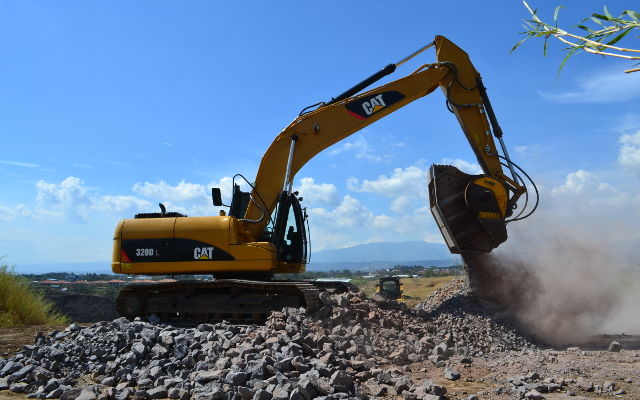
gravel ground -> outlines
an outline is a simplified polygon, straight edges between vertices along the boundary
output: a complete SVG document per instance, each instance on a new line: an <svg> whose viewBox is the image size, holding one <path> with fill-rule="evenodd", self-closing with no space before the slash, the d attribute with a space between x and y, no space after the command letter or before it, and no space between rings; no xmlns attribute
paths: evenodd
<svg viewBox="0 0 640 400"><path fill-rule="evenodd" d="M130 321L123 319L104 321L83 327L75 324L29 339L21 352L0 359L0 398L127 399L296 399L389 398L408 399L492 399L617 398L640 399L640 350L638 337L599 337L581 348L553 348L537 342L516 327L501 313L477 301L469 293L463 280L457 278L412 310L399 303L369 300L361 293L322 296L323 307L312 315L301 309L287 309L272 315L264 326L238 326L222 323L183 327L167 326L158 321Z"/></svg>

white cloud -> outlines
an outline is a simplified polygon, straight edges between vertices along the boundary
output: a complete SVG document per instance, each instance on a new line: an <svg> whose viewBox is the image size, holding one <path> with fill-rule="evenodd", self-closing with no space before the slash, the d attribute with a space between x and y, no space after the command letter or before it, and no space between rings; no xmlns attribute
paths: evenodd
<svg viewBox="0 0 640 400"><path fill-rule="evenodd" d="M375 180L366 180L361 181L355 178L351 177L347 179L347 186L349 190L375 194L393 199L390 207L392 211L401 214L405 214L417 208L424 206L427 202L428 195L427 191L428 175L428 167L426 167L422 161L417 164L404 168L394 168L392 175L381 175ZM443 159L441 163L452 165L466 173L473 174L481 174L482 170L477 163L472 163L459 159Z"/></svg>
<svg viewBox="0 0 640 400"><path fill-rule="evenodd" d="M357 179L350 177L347 181L348 188L353 191L371 193L392 198L391 208L394 212L401 213L414 209L426 201L427 195L427 169L418 165L414 165L406 168L395 168L390 176L381 175L375 180L365 180L361 182Z"/></svg>
<svg viewBox="0 0 640 400"><path fill-rule="evenodd" d="M17 161L4 160L0 160L0 164L2 164L16 166L28 168L38 168L41 166L39 165L34 163Z"/></svg>
<svg viewBox="0 0 640 400"><path fill-rule="evenodd" d="M17 206L11 207L0 206L0 220L5 221L12 221L18 218L24 218L32 216L32 212L25 204L18 204Z"/></svg>
<svg viewBox="0 0 640 400"><path fill-rule="evenodd" d="M442 239L436 227L428 207L412 202L399 211L399 215L376 214L358 200L352 196L345 195L339 206L333 209L321 208L313 208L309 210L312 239L315 250L331 248L337 248L375 241L395 241L428 239L428 241L441 243Z"/></svg>
<svg viewBox="0 0 640 400"><path fill-rule="evenodd" d="M584 170L578 170L567 175L565 181L562 185L552 188L551 193L554 195L559 195L568 193L577 194L581 194L590 189L599 185L598 181L592 173Z"/></svg>
<svg viewBox="0 0 640 400"><path fill-rule="evenodd" d="M32 216L36 218L53 218L57 219L66 218L75 221L87 221L93 213L97 212L115 214L128 213L132 214L138 211L147 210L151 207L151 202L134 196L97 195L94 190L86 186L80 178L74 177L68 177L59 183L49 183L42 180L36 183L36 206L33 212L22 211L22 216Z"/></svg>
<svg viewBox="0 0 640 400"><path fill-rule="evenodd" d="M442 160L442 164L446 164L451 165L457 168L461 171L468 174L482 174L483 172L481 168L477 162L470 162L460 159L450 159L446 158Z"/></svg>
<svg viewBox="0 0 640 400"><path fill-rule="evenodd" d="M324 183L316 184L313 178L309 177L301 178L299 185L296 189L304 199L306 204L311 206L324 205L336 205L340 202L336 185Z"/></svg>
<svg viewBox="0 0 640 400"><path fill-rule="evenodd" d="M332 210L328 210L324 208L313 208L309 209L310 218L315 219L325 225L329 225L341 228L349 227L364 226L369 225L373 217L373 213L369 210L356 199L349 195L345 195L338 207Z"/></svg>
<svg viewBox="0 0 640 400"><path fill-rule="evenodd" d="M123 168L130 168L131 165L127 163L122 162L113 160L109 160L108 163L115 166Z"/></svg>
<svg viewBox="0 0 640 400"><path fill-rule="evenodd" d="M565 92L555 93L540 92L540 95L544 98L551 101L561 103L611 103L616 102L629 101L640 95L640 74L624 74L614 70L609 70L600 72L580 78L577 83L577 89Z"/></svg>
<svg viewBox="0 0 640 400"><path fill-rule="evenodd" d="M584 170L578 170L567 175L564 184L551 188L550 192L556 208L562 208L569 207L567 210L568 214L577 214L593 208L594 215L599 213L594 207L602 207L607 208L624 206L629 207L633 202L634 194L617 188L597 178L595 174Z"/></svg>
<svg viewBox="0 0 640 400"><path fill-rule="evenodd" d="M182 181L175 186L171 186L162 180L157 183L151 183L147 182L133 184L132 191L140 195L162 201L174 201L178 202L185 201L191 201L195 199L207 200L207 190L203 185L190 183Z"/></svg>
<svg viewBox="0 0 640 400"><path fill-rule="evenodd" d="M163 181L153 184L147 182L134 184L132 190L139 195L100 195L96 189L86 186L83 180L77 177L70 176L58 183L52 183L41 180L36 183L35 205L31 207L21 204L12 207L0 206L0 220L11 221L20 218L33 218L43 220L67 220L77 222L84 222L90 220L96 214L124 217L130 217L139 212L149 212L158 211L157 201L162 201L168 211L177 211L191 216L204 215L211 215L218 212L212 206L208 191L203 185L190 183L183 181L176 185L172 186ZM209 185L222 187L223 201L230 202L231 192L231 178L225 177Z"/></svg>
<svg viewBox="0 0 640 400"><path fill-rule="evenodd" d="M400 196L394 199L391 204L390 208L395 212L400 213L405 212L408 210L413 210L417 206L416 201L419 196L404 195L406 196Z"/></svg>
<svg viewBox="0 0 640 400"><path fill-rule="evenodd" d="M354 140L345 142L340 146L330 151L328 154L335 155L345 152L350 152L355 154L356 159L364 159L377 162L385 160L390 157L387 155L383 155L375 154L373 150L363 136L359 136Z"/></svg>
<svg viewBox="0 0 640 400"><path fill-rule="evenodd" d="M413 208L405 210L410 212L399 216L380 215L375 216L372 222L373 227L385 232L387 237L397 235L414 236L412 240L420 240L424 237L428 236L428 233L432 231L436 227L431 214L425 206L417 209ZM443 242L442 238L438 233L437 242Z"/></svg>
<svg viewBox="0 0 640 400"><path fill-rule="evenodd" d="M537 144L533 144L535 145L528 145L516 146L515 148L515 152L520 155L522 156L535 155L539 154L544 150L543 147Z"/></svg>
<svg viewBox="0 0 640 400"><path fill-rule="evenodd" d="M138 210L146 210L152 208L152 203L146 200L133 196L118 196L106 195L94 199L91 208L94 210L115 213L120 213L131 210L137 211Z"/></svg>
<svg viewBox="0 0 640 400"><path fill-rule="evenodd" d="M357 179L350 177L347 181L348 188L353 191L372 193L388 197L396 198L402 195L414 195L419 193L419 196L426 195L426 186L427 172L426 168L415 165L404 168L394 168L392 175L381 175L375 180L365 180L361 182Z"/></svg>
<svg viewBox="0 0 640 400"><path fill-rule="evenodd" d="M623 134L627 134L636 132L640 126L640 113L629 112L624 114L615 125L614 129Z"/></svg>
<svg viewBox="0 0 640 400"><path fill-rule="evenodd" d="M42 215L55 216L59 217L66 216L75 219L85 219L87 215L87 208L91 205L91 200L88 195L88 188L83 185L83 181L76 177L68 177L58 184L45 182L41 180L36 183L37 194L36 197L38 213Z"/></svg>
<svg viewBox="0 0 640 400"><path fill-rule="evenodd" d="M133 184L132 191L143 197L152 199L155 201L163 203L168 211L176 211L191 216L196 216L217 215L218 209L212 206L211 193L211 188L220 188L223 203L229 205L231 202L233 186L231 177L224 177L216 181L212 181L205 185L186 182L184 180L173 186L162 180L157 183L146 182ZM242 191L249 191L250 187L243 181L236 180L236 184L239 184Z"/></svg>
<svg viewBox="0 0 640 400"><path fill-rule="evenodd" d="M621 144L618 157L618 161L623 167L640 171L640 130L634 134L626 134L621 136L619 141Z"/></svg>
<svg viewBox="0 0 640 400"><path fill-rule="evenodd" d="M77 168L90 169L94 167L92 166L87 164L79 163L73 163L72 166Z"/></svg>

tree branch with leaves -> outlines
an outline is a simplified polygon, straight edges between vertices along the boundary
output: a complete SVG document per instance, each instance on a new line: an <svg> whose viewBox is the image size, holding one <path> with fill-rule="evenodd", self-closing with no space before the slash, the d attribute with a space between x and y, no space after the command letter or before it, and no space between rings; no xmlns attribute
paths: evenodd
<svg viewBox="0 0 640 400"><path fill-rule="evenodd" d="M527 40L533 38L544 38L544 54L546 55L548 39L552 37L567 45L567 53L559 68L561 70L571 56L581 51L604 56L633 60L640 60L640 50L616 46L615 45L632 32L640 29L640 14L632 10L626 10L616 17L611 14L605 6L602 14L595 13L591 16L582 20L576 27L586 33L575 34L558 27L558 17L562 6L556 7L553 18L553 25L542 21L537 14L537 10L534 10L523 0L525 6L531 15L531 19L525 21L525 31L520 33L527 36L514 45L512 52ZM627 73L638 72L640 68L632 68L624 71ZM593 29L585 23L596 24Z"/></svg>

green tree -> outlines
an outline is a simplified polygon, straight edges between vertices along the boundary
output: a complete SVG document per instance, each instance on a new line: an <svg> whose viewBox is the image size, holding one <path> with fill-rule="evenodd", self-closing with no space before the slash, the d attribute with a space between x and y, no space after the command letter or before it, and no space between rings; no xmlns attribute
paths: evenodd
<svg viewBox="0 0 640 400"><path fill-rule="evenodd" d="M526 36L514 46L511 51L513 51L530 38L544 38L544 46L543 51L546 56L548 39L553 37L568 46L564 49L567 53L559 68L559 72L571 56L577 53L582 52L630 60L640 60L640 50L631 48L621 47L617 44L632 32L640 30L640 14L632 10L625 10L619 16L614 17L605 6L602 14L595 13L581 21L576 27L579 33L573 33L559 27L558 22L559 13L563 6L556 7L553 18L553 24L545 22L538 16L537 10L532 9L526 1L522 1L532 17L525 21L525 31L520 33ZM640 68L625 69L625 73L638 72Z"/></svg>

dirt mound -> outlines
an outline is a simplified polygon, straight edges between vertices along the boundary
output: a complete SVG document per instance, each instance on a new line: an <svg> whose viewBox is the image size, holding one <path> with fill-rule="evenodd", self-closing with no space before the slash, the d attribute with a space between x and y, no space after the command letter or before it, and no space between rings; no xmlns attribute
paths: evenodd
<svg viewBox="0 0 640 400"><path fill-rule="evenodd" d="M427 299L415 307L417 315L430 321L438 328L438 336L455 344L457 353L469 355L480 355L490 352L531 349L536 347L528 334L518 329L509 315L501 309L478 299L472 294L466 279L459 278L453 280L435 292Z"/></svg>
<svg viewBox="0 0 640 400"><path fill-rule="evenodd" d="M67 316L74 322L95 322L107 320L111 320L118 317L113 300L100 296L80 294L61 294L48 296L48 299L52 301L55 305L56 311Z"/></svg>

